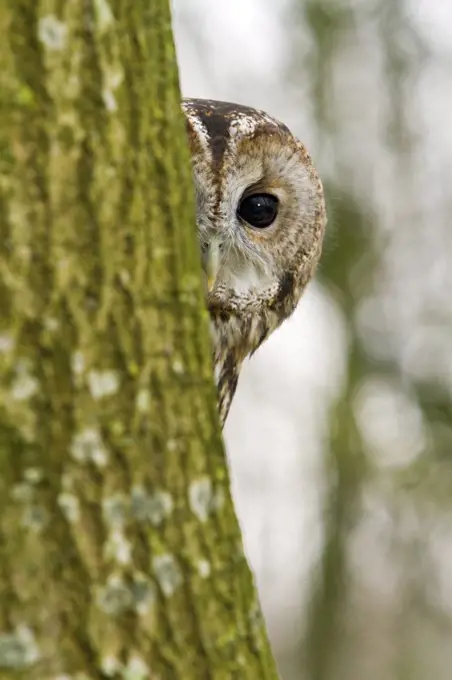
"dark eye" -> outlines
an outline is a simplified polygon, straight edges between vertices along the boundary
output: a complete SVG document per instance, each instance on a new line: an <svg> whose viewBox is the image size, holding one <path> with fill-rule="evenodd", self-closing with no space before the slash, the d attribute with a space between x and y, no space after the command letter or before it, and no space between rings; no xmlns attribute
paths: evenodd
<svg viewBox="0 0 452 680"><path fill-rule="evenodd" d="M275 219L278 211L278 199L272 194L253 194L243 198L238 207L238 216L253 227L258 228L265 228L270 226Z"/></svg>

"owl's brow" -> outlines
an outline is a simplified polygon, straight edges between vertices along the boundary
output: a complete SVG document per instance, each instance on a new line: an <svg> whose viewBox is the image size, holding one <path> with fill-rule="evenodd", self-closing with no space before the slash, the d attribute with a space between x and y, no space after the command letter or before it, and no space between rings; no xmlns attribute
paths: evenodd
<svg viewBox="0 0 452 680"><path fill-rule="evenodd" d="M261 173L261 175L250 184L248 185L242 194L241 199L245 196L249 195L249 193L261 188L264 184L265 177L265 173Z"/></svg>
<svg viewBox="0 0 452 680"><path fill-rule="evenodd" d="M207 140L211 150L213 167L219 167L227 149L230 136L230 120L217 112L211 112L204 115L199 112L199 118L207 133Z"/></svg>
<svg viewBox="0 0 452 680"><path fill-rule="evenodd" d="M220 167L224 156L232 138L236 135L239 130L248 128L248 132L254 131L259 120L275 123L265 114L248 107L226 102L219 102L208 100L191 99L186 101L186 106L189 112L199 123L203 132L203 136L209 147L212 155L212 168Z"/></svg>

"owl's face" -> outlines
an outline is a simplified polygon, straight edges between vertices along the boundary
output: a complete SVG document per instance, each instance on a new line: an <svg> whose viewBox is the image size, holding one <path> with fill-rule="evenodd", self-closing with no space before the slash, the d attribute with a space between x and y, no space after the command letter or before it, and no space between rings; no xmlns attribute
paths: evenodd
<svg viewBox="0 0 452 680"><path fill-rule="evenodd" d="M314 271L320 254L326 219L322 186L306 150L284 125L263 112L234 104L208 100L188 99L183 102L187 123L197 201L197 220L202 258L206 276L207 302L212 322L215 373L218 386L220 419L224 422L236 387L241 361L258 347L281 322L291 314Z"/></svg>
<svg viewBox="0 0 452 680"><path fill-rule="evenodd" d="M184 101L183 106L187 118L197 200L197 220L202 255L208 286L208 304L212 311L216 309L225 313L256 313L267 310L285 295L298 295L295 305L304 285L298 291L300 280L310 276L319 256L325 221L322 188L306 150L284 125L264 113L234 104L193 99Z"/></svg>

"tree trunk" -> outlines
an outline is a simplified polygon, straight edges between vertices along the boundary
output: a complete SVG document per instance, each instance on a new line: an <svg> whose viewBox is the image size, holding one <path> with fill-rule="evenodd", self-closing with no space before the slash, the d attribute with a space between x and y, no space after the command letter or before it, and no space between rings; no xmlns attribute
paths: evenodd
<svg viewBox="0 0 452 680"><path fill-rule="evenodd" d="M0 677L46 680L256 678L277 678L233 509L216 408L207 317L203 301L190 169L167 0L11 0L0 3L0 70L3 84L0 96L0 368Z"/></svg>

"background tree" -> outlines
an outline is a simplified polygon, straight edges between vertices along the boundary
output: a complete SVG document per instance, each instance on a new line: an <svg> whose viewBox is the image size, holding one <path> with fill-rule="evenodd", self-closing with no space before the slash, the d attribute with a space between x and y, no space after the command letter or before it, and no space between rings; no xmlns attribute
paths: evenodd
<svg viewBox="0 0 452 680"><path fill-rule="evenodd" d="M72 0L68 2L19 0L1 4L0 201L0 369L0 674L2 678L128 678L272 678L276 676L231 501L228 476L217 419L206 314L203 301L191 179L167 0Z"/></svg>
<svg viewBox="0 0 452 680"><path fill-rule="evenodd" d="M347 327L348 343L344 380L326 432L328 497L325 508L325 539L323 555L313 581L312 605L302 649L305 675L313 680L348 678L448 678L450 658L447 643L452 627L439 574L448 557L429 541L444 523L441 486L450 488L452 468L441 466L442 482L435 471L451 441L452 406L443 381L433 364L425 364L437 332L450 341L450 310L443 308L443 320L434 319L445 278L433 281L423 263L425 252L446 239L441 213L449 207L440 198L437 204L430 171L419 162L423 153L431 153L421 107L417 108L415 94L422 86L421 69L435 58L405 0L341 4L305 1L296 4L299 16L315 45L309 71L319 147L328 176L330 231L321 273L323 283L341 309ZM375 95L376 117L372 121L369 104L378 78L383 90ZM423 341L415 346L412 341L422 329ZM387 526L381 525L381 512L386 514ZM360 95L349 99L348 94L359 91ZM434 260L441 261L441 246ZM367 35L366 45L358 36Z"/></svg>

